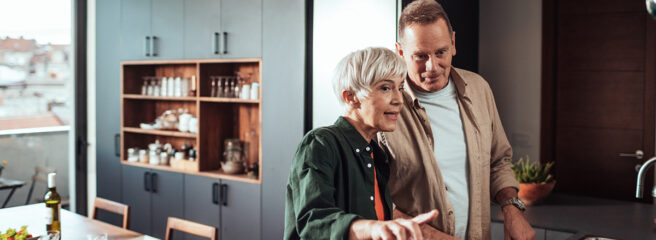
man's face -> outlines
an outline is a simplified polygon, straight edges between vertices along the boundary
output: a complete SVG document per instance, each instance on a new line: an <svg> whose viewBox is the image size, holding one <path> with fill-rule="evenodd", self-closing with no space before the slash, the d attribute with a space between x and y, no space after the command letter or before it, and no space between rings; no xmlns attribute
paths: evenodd
<svg viewBox="0 0 656 240"><path fill-rule="evenodd" d="M403 57L407 65L408 69L409 82L415 89L426 92L435 92L441 90L447 85L451 68L452 57L456 55L455 40L455 32L450 36L445 19L439 19L432 23L423 25L419 24L412 24L406 27L404 31L404 38L400 43L396 43L397 52Z"/></svg>

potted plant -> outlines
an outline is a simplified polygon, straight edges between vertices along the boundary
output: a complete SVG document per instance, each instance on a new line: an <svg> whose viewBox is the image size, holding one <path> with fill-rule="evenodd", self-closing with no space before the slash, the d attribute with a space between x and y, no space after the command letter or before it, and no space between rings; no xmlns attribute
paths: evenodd
<svg viewBox="0 0 656 240"><path fill-rule="evenodd" d="M551 174L549 173L554 164L553 162L549 162L543 166L538 162L531 163L528 155L525 161L522 157L516 162L512 164L512 168L514 175L520 186L518 197L524 201L526 205L533 205L537 203L546 196L550 194L554 187L556 182Z"/></svg>

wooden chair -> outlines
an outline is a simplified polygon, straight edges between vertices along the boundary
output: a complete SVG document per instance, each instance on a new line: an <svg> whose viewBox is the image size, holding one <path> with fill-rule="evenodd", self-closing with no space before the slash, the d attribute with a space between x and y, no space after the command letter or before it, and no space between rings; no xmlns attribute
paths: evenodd
<svg viewBox="0 0 656 240"><path fill-rule="evenodd" d="M213 240L218 240L217 233L218 233L215 227L210 226L190 221L178 218L172 217L168 217L165 239L166 240L172 239L173 230L176 230L203 237Z"/></svg>
<svg viewBox="0 0 656 240"><path fill-rule="evenodd" d="M36 181L42 183L47 186L47 179L46 177L48 173L55 173L56 171L55 169L36 166L34 175L32 177L32 182L28 191L28 194L24 205L28 205L32 197L32 195ZM36 202L43 202L43 198L39 198Z"/></svg>
<svg viewBox="0 0 656 240"><path fill-rule="evenodd" d="M32 199L32 195L34 190L35 185L37 182L41 183L47 187L47 175L50 173L56 173L56 169L38 166L36 166L34 175L32 177L32 182L28 191L28 194L24 205L28 205ZM61 196L62 198L61 203L63 208L68 209L69 205L70 205L70 201L67 197ZM36 198L36 202L45 202L42 195Z"/></svg>
<svg viewBox="0 0 656 240"><path fill-rule="evenodd" d="M96 197L94 201L94 206L91 215L91 219L96 219L98 209L103 209L103 210L118 214L123 216L123 221L122 228L127 229L129 221L129 207L130 206L102 198Z"/></svg>

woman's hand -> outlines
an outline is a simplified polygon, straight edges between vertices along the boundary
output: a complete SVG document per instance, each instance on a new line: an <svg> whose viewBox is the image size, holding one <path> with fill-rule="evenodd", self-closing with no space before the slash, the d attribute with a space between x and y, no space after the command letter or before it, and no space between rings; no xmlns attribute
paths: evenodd
<svg viewBox="0 0 656 240"><path fill-rule="evenodd" d="M350 239L362 239L385 240L394 240L392 239L401 240L424 240L420 227L420 225L428 222L438 216L438 210L432 210L432 211L419 215L411 219L397 219L386 221L362 220L356 220L351 224Z"/></svg>

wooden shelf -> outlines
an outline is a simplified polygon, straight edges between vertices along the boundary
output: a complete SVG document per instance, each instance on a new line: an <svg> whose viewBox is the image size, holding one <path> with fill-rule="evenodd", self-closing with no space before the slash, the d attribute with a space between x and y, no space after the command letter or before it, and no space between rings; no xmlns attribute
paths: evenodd
<svg viewBox="0 0 656 240"><path fill-rule="evenodd" d="M124 99L147 100L155 100L174 101L195 101L198 99L195 97L164 97L146 96L138 94L125 94L123 95Z"/></svg>
<svg viewBox="0 0 656 240"><path fill-rule="evenodd" d="M127 149L131 147L145 147L156 141L171 144L172 148L192 147L197 150L197 165L185 162L182 168L121 161L123 164L213 178L260 184L262 165L262 100L209 97L212 89L211 76L233 76L237 73L248 78L244 78L244 84L259 83L258 96L262 96L261 58L255 59L212 59L194 60L130 61L121 63L121 159L126 159ZM190 79L195 77L196 97L157 97L140 95L144 77L178 77ZM179 110L181 108L197 118L199 132L194 134L184 132L164 130L148 130L139 128L140 123L153 121L169 110ZM243 155L247 165L258 164L261 170L256 174L258 179L252 179L245 174L237 175L227 174L220 170L220 162L223 158L225 139L240 139ZM186 164L194 165L187 169Z"/></svg>
<svg viewBox="0 0 656 240"><path fill-rule="evenodd" d="M196 138L198 134L192 133L175 131L165 130L148 130L139 128L129 127L125 127L122 129L126 132L142 134L154 135L165 136L177 137L190 138Z"/></svg>
<svg viewBox="0 0 656 240"><path fill-rule="evenodd" d="M198 172L192 171L186 171L181 169L173 168L167 165L154 165L145 163L135 162L129 162L124 160L120 163L127 165L146 168L181 173L206 177L220 179L249 183L256 184L261 184L261 180L249 178L246 174L227 174L222 171L223 170L203 171Z"/></svg>
<svg viewBox="0 0 656 240"><path fill-rule="evenodd" d="M208 97L200 97L200 101L203 102L210 102L229 103L242 103L255 104L259 104L260 102L260 100L249 100L234 98L228 98Z"/></svg>

